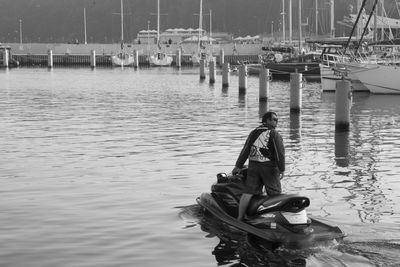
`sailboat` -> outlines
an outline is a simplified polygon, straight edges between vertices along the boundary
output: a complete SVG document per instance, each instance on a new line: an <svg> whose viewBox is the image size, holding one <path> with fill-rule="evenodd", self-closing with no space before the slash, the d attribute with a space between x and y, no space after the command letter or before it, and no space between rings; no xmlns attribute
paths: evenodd
<svg viewBox="0 0 400 267"><path fill-rule="evenodd" d="M121 18L121 49L117 54L112 56L111 58L113 65L118 66L130 66L134 64L134 56L124 49L123 21L123 0L121 0L121 14L120 12Z"/></svg>
<svg viewBox="0 0 400 267"><path fill-rule="evenodd" d="M203 19L202 0L200 0L200 6L199 19L198 38L197 53L194 53L191 58L192 64L194 65L198 65L200 64L200 60L203 59L207 61L211 60L210 59L206 52L204 50L202 42L207 40L204 39L202 35L203 35L202 23ZM210 35L209 40L211 43L211 37ZM210 33L211 31L211 22L210 24ZM211 20L211 13L210 15L210 22Z"/></svg>
<svg viewBox="0 0 400 267"><path fill-rule="evenodd" d="M314 53L306 53L303 48L302 27L302 0L298 0L298 5L298 46L296 56L284 58L282 54L274 52L281 50L292 53L294 49L288 48L289 49L278 47L269 47L266 53L258 56L260 64L253 64L248 67L248 73L259 75L262 68L269 69L271 74L274 79L280 79L285 80L290 79L290 74L297 72L302 74L305 79L310 81L313 80L317 81L320 80L320 54ZM285 18L284 0L282 2L282 22ZM290 30L292 26L291 19L292 7L291 2L289 6L290 16ZM285 28L284 23L282 25L283 39L285 39ZM292 42L292 35L290 31L289 36L290 42Z"/></svg>
<svg viewBox="0 0 400 267"><path fill-rule="evenodd" d="M380 94L400 94L400 69L395 65L384 65L375 63L374 64L354 61L343 65L350 71L351 75L352 74L358 78L361 82L371 93ZM375 11L377 4L377 0L375 0L362 34L360 39L358 40L358 44L355 48L356 52L360 46L371 18ZM362 4L346 45L345 49L349 47L350 41L365 6L365 0Z"/></svg>
<svg viewBox="0 0 400 267"><path fill-rule="evenodd" d="M160 14L160 4L159 0L157 0L157 42L158 50L154 55L150 56L150 65L155 66L170 66L173 60L173 58L165 53L166 52L161 51L159 34Z"/></svg>

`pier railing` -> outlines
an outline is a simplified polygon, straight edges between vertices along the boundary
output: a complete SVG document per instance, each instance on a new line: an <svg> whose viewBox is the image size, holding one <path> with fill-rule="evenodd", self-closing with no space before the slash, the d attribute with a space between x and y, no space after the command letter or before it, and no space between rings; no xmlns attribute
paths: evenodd
<svg viewBox="0 0 400 267"><path fill-rule="evenodd" d="M53 54L53 66L61 66L65 67L70 66L91 66L90 55L83 55L61 54ZM18 61L20 66L37 66L48 67L48 54L12 54L12 59ZM258 63L258 55L225 55L223 62L227 62L233 65L237 65L245 63ZM112 67L111 55L99 54L101 55L96 55L96 66ZM193 64L191 59L191 55L181 55L181 66L190 66ZM149 55L139 55L139 66L149 66ZM173 56L173 65L177 64L176 63L177 56ZM217 55L217 62L221 62L221 59Z"/></svg>
<svg viewBox="0 0 400 267"><path fill-rule="evenodd" d="M72 55L66 54L64 55L53 55L53 66L90 66L90 55ZM34 55L30 54L24 55L15 55L15 54L11 56L19 62L20 66L39 66L48 67L48 54L43 54L39 55L39 54ZM111 56L105 55L96 55L96 65L101 66L112 66Z"/></svg>

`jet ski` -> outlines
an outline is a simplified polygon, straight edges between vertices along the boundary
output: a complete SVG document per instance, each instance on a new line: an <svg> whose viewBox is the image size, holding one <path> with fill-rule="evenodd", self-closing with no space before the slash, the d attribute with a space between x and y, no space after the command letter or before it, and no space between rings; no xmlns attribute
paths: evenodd
<svg viewBox="0 0 400 267"><path fill-rule="evenodd" d="M265 241L270 242L274 247L283 246L287 248L302 248L314 246L320 243L334 240L338 241L344 238L345 234L340 228L326 224L307 215L306 208L310 205L310 201L307 197L294 194L282 194L277 196L257 195L253 196L247 209L246 218L242 221L237 220L239 201L244 188L247 170L245 168L240 175L227 175L221 172L217 176L217 182L212 185L211 189L211 193L203 193L197 199L198 204L213 215L224 222L247 233L256 238Z"/></svg>

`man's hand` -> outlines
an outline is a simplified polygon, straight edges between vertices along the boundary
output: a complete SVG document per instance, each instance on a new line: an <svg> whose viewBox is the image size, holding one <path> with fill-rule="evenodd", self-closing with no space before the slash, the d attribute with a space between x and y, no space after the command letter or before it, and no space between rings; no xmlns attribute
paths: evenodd
<svg viewBox="0 0 400 267"><path fill-rule="evenodd" d="M239 174L241 171L241 169L235 166L232 171L232 174L235 175Z"/></svg>

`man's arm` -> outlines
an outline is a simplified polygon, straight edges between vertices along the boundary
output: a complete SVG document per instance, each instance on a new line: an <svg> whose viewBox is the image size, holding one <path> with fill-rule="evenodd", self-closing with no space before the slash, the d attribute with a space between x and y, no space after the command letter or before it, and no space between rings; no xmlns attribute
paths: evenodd
<svg viewBox="0 0 400 267"><path fill-rule="evenodd" d="M275 131L275 133L273 139L272 139L274 147L275 155L275 159L277 163L279 171L282 173L285 171L285 151L283 143L283 140L281 136L278 132Z"/></svg>

